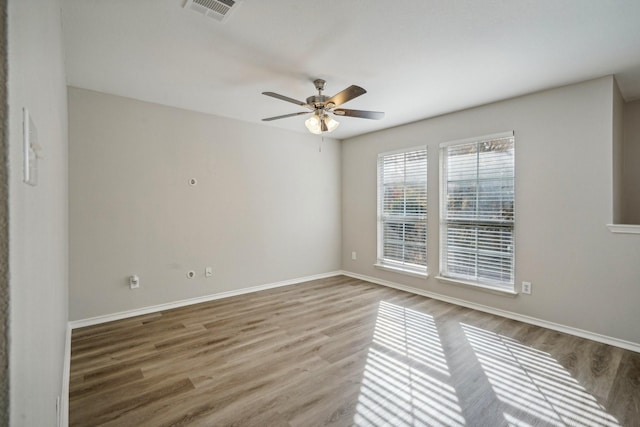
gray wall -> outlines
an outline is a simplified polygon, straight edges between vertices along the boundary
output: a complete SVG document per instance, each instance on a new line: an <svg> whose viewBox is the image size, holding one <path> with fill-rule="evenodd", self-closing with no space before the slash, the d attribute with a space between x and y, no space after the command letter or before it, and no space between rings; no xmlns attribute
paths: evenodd
<svg viewBox="0 0 640 427"><path fill-rule="evenodd" d="M69 87L70 164L70 319L75 320L339 270L341 230L340 193L340 143L335 140L291 132ZM139 274L142 287L133 291L128 288L128 275ZM204 277L205 266L213 266L214 274L209 279ZM187 270L196 270L196 279L186 279ZM189 178L197 178L197 187L188 186Z"/></svg>
<svg viewBox="0 0 640 427"><path fill-rule="evenodd" d="M612 210L613 208L612 220L614 224L619 224L624 223L625 212L625 204L624 200L625 194L624 171L624 117L625 103L615 79L612 80L613 88L612 119L612 145L613 149L612 153L613 157L612 171L613 175L613 197Z"/></svg>
<svg viewBox="0 0 640 427"><path fill-rule="evenodd" d="M640 100L626 103L625 107L624 118L623 179L624 183L623 210L622 224L640 224Z"/></svg>
<svg viewBox="0 0 640 427"><path fill-rule="evenodd" d="M612 76L596 80L520 97L346 140L342 144L343 192L343 221L342 262L344 270L402 284L456 298L638 343L640 339L637 303L640 299L640 235L613 235L605 226L613 220L613 118L614 82ZM516 131L516 282L518 290L521 281L532 281L533 293L529 296L505 297L439 282L435 278L439 271L438 256L439 220L438 216L439 142L495 133L508 130ZM429 160L428 279L420 279L373 268L376 258L376 157L378 153L427 143ZM351 260L351 251L357 251L357 260Z"/></svg>
<svg viewBox="0 0 640 427"><path fill-rule="evenodd" d="M56 426L56 399L61 390L65 336L67 321L68 244L67 139L67 107L61 31L60 6L58 1L19 0L9 2L8 12L9 66L9 119L10 291L10 413L12 426ZM40 144L43 148L39 165L39 184L35 188L22 183L22 107L29 107L37 127Z"/></svg>

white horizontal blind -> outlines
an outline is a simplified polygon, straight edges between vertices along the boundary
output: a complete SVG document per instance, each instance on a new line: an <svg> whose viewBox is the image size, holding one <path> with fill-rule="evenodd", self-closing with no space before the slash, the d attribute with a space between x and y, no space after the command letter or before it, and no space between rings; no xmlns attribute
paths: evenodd
<svg viewBox="0 0 640 427"><path fill-rule="evenodd" d="M379 154L378 160L378 264L399 268L410 271L427 273L427 148L420 148L402 152Z"/></svg>
<svg viewBox="0 0 640 427"><path fill-rule="evenodd" d="M442 184L441 275L505 289L513 290L514 278L514 136L510 134L456 143L442 144L441 149L442 171Z"/></svg>

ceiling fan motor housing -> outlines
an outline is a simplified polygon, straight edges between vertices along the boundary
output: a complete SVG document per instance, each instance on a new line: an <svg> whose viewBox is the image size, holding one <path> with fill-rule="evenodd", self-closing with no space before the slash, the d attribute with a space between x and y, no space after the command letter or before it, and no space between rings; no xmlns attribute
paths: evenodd
<svg viewBox="0 0 640 427"><path fill-rule="evenodd" d="M316 109L323 109L325 106L325 101L330 98L324 95L315 95L307 98L306 101L307 104L314 107Z"/></svg>

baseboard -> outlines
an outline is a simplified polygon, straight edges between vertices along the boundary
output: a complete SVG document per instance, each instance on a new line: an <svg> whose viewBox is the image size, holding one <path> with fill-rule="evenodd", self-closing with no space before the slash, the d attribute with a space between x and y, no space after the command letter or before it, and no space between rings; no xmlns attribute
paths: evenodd
<svg viewBox="0 0 640 427"><path fill-rule="evenodd" d="M90 326L137 316L186 306L211 301L280 287L292 285L309 281L332 277L343 274L340 270L326 273L308 276L255 286L246 288L177 301L168 303L151 306L89 318L69 322L71 330L82 327Z"/></svg>
<svg viewBox="0 0 640 427"><path fill-rule="evenodd" d="M69 392L70 370L71 341L72 331L70 323L68 323L66 331L64 347L62 382L60 398L58 410L58 426L63 427L68 427L69 419Z"/></svg>
<svg viewBox="0 0 640 427"><path fill-rule="evenodd" d="M583 338L588 339L640 353L640 344L615 338L556 323L504 310L499 309L436 293L365 275L342 270L341 274L350 277L393 288L416 294L480 311L554 330Z"/></svg>

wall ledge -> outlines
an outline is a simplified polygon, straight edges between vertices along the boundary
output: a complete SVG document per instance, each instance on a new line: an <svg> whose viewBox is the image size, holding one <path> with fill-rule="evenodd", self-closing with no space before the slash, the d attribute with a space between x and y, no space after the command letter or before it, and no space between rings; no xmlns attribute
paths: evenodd
<svg viewBox="0 0 640 427"><path fill-rule="evenodd" d="M607 226L612 233L631 234L640 234L640 225L630 224L607 224Z"/></svg>

